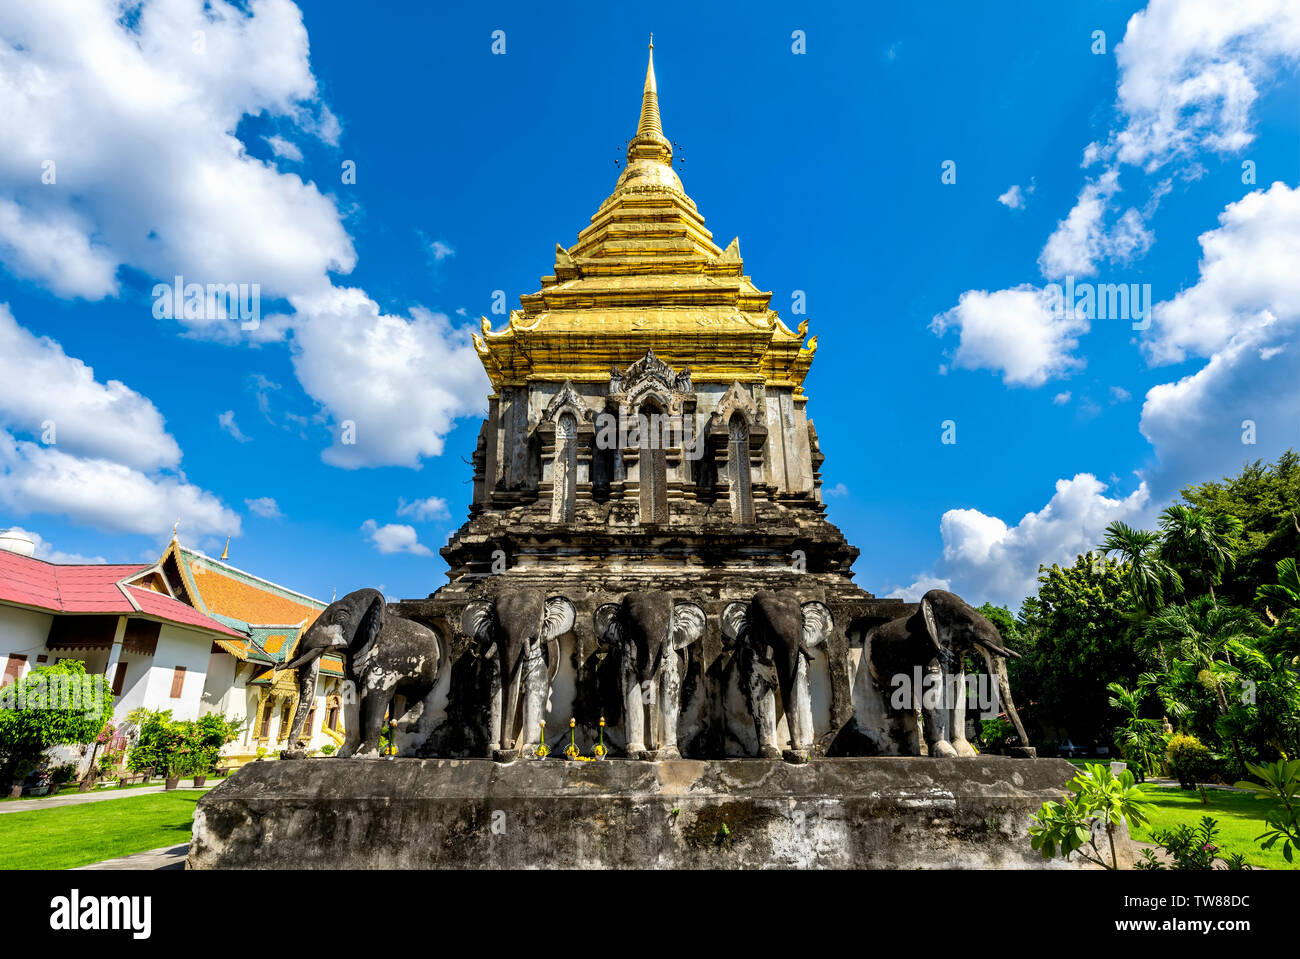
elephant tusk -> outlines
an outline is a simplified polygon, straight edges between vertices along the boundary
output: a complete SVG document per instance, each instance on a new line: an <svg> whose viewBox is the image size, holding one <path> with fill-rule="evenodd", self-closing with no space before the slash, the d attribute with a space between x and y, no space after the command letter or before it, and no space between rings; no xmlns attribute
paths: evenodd
<svg viewBox="0 0 1300 959"><path fill-rule="evenodd" d="M997 655L1007 658L1021 659L1021 655L1015 651L1003 648L991 643L985 642L980 642L979 645Z"/></svg>

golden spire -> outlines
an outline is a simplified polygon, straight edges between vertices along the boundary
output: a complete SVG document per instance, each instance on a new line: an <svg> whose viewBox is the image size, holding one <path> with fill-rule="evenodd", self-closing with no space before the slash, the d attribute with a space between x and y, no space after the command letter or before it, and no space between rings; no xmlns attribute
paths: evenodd
<svg viewBox="0 0 1300 959"><path fill-rule="evenodd" d="M228 536L226 544L219 558L220 560L224 561L228 560L229 556L229 551L230 537Z"/></svg>
<svg viewBox="0 0 1300 959"><path fill-rule="evenodd" d="M653 58L653 33L649 46L649 58L643 93L643 99L637 136L652 135L663 136L657 97L657 89Z"/></svg>
<svg viewBox="0 0 1300 959"><path fill-rule="evenodd" d="M662 129L653 59L653 35L650 36L649 55L637 133L628 144L627 159L630 168L639 161L649 161L667 166L672 180L677 180L671 169L673 155L671 143L665 136ZM673 184L680 189L680 182Z"/></svg>

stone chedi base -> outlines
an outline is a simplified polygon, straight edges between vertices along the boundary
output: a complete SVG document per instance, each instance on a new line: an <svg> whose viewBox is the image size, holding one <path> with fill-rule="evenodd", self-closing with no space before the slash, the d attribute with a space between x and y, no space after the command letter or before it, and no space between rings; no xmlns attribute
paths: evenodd
<svg viewBox="0 0 1300 959"><path fill-rule="evenodd" d="M1059 799L1075 769L1061 759L1028 760L994 756L971 759L896 758L826 759L799 766L765 760L634 762L519 761L503 765L484 760L340 759L252 763L207 794L198 804L187 868L447 868L751 869L758 868L1015 868L1057 866L1031 851L1027 835L1030 817L1046 799Z"/></svg>

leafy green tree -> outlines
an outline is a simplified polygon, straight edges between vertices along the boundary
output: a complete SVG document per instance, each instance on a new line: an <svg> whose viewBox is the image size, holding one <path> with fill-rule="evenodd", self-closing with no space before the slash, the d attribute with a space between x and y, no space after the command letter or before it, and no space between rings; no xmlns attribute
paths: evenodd
<svg viewBox="0 0 1300 959"><path fill-rule="evenodd" d="M1300 454L1289 449L1270 465L1259 461L1246 465L1239 475L1184 488L1181 493L1185 502L1210 514L1232 515L1241 520L1243 527L1238 546L1235 567L1224 575L1218 596L1233 605L1246 606L1251 603L1260 584L1271 582L1277 563L1285 558L1300 556L1300 529L1296 519L1300 514Z"/></svg>
<svg viewBox="0 0 1300 959"><path fill-rule="evenodd" d="M1119 562L1091 553L1078 556L1073 566L1040 567L1038 595L1023 602L1018 624L1021 659L1007 664L1017 698L1039 703L1031 739L1052 741L1068 736L1077 743L1110 742L1107 683L1130 683L1142 670L1142 661L1133 644L1131 622L1126 614L1131 604Z"/></svg>
<svg viewBox="0 0 1300 959"><path fill-rule="evenodd" d="M1238 540L1244 528L1242 521L1230 513L1213 513L1197 508L1175 503L1161 513L1161 556L1174 567L1181 566L1204 586L1211 599L1215 599L1214 586L1221 582L1224 573L1233 567Z"/></svg>
<svg viewBox="0 0 1300 959"><path fill-rule="evenodd" d="M102 675L86 674L84 662L76 660L65 660L52 665L35 667L25 676L0 691L0 783L11 785L22 780L40 762L45 750L53 746L90 743L104 728L112 713L114 698L109 681Z"/></svg>

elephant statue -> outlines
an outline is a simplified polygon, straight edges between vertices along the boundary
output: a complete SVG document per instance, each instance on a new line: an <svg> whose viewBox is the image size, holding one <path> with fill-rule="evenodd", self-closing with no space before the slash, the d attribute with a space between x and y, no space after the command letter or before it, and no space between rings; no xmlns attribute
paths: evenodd
<svg viewBox="0 0 1300 959"><path fill-rule="evenodd" d="M628 757L632 759L681 759L677 739L683 665L679 654L704 637L705 613L701 607L691 602L674 602L668 593L660 591L627 593L620 603L603 604L593 612L596 637L616 650L620 658L620 689L623 708ZM645 734L645 704L650 704L650 722L649 751Z"/></svg>
<svg viewBox="0 0 1300 959"><path fill-rule="evenodd" d="M345 595L323 610L301 638L293 660L275 668L276 673L293 668L298 673L298 704L289 737L290 748L282 753L282 759L303 758L305 744L300 738L310 704L314 699L321 654L336 649L344 654L346 679L352 684L356 700L358 722L346 722L345 740L337 756L376 757L386 717L399 693L409 706L422 701L431 693L443 665L444 645L434 631L414 621L386 614L384 595L373 589L361 589Z"/></svg>
<svg viewBox="0 0 1300 959"><path fill-rule="evenodd" d="M747 603L734 602L725 607L722 614L723 636L737 649L742 687L747 694L757 731L760 753L764 758L782 758L776 737L775 690L779 684L792 747L785 757L795 761L807 760L814 735L807 663L812 657L812 651L829 636L834 626L830 609L820 602L801 603L793 590L761 590Z"/></svg>
<svg viewBox="0 0 1300 959"><path fill-rule="evenodd" d="M884 623L867 633L868 665L872 677L883 689L892 677L907 676L913 692L909 705L913 708L919 698L924 736L930 757L967 757L977 755L965 736L966 690L964 667L966 654L977 650L984 658L990 677L996 677L1000 701L1025 746L1029 742L1013 703L1005 666L1006 657L1019 658L1018 654L1003 647L1000 633L990 621L954 593L937 589L925 593L915 614ZM922 689L916 689L912 676L922 676Z"/></svg>
<svg viewBox="0 0 1300 959"><path fill-rule="evenodd" d="M573 629L576 615L573 603L561 596L546 597L542 591L529 588L503 589L495 600L478 600L467 604L461 614L461 630L477 642L482 656L492 665L489 708L489 740L492 757L501 762L517 758L521 748L533 747L540 741L539 723L543 716L550 684L559 668L559 637ZM515 746L515 726L522 698L522 727L519 737L520 747Z"/></svg>

